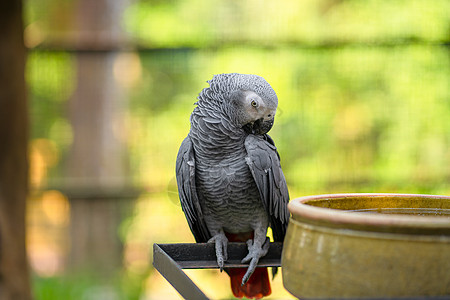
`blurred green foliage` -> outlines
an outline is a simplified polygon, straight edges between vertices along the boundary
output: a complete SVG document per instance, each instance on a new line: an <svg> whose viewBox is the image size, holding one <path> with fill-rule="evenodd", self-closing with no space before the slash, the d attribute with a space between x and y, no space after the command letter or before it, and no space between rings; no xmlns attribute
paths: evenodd
<svg viewBox="0 0 450 300"><path fill-rule="evenodd" d="M175 1L142 0L131 3L124 11L123 26L137 51L128 53L137 59L138 76L123 86L127 111L123 112L125 136L123 140L128 152L130 184L142 187L151 193L146 199L159 205L157 210L161 216L177 219L174 224L186 227L176 197L174 183L174 164L179 145L189 131L189 116L198 94L213 74L233 72L258 74L265 77L279 95L279 107L274 127L271 132L279 151L292 198L309 194L348 192L389 192L450 194L450 58L449 53L450 31L450 1L432 0L359 1L355 0L287 1L201 1L197 0ZM49 139L59 152L58 161L49 168L49 183L65 174L65 157L70 149L73 134L68 118L68 102L76 85L76 53L45 50L46 41L70 31L73 21L70 16L77 1L68 1L61 5L55 0L29 1L26 6L26 34L38 48L30 51L27 68L32 122L31 139ZM143 210L149 214L138 212L120 229L123 242L170 242L191 239L175 227L158 233L145 233L149 225L158 226L157 221L147 221L156 209L150 205ZM76 299L66 296L73 292L62 279L36 278L35 283L36 299ZM133 298L142 291L140 273L129 272L127 276L136 276L137 287L123 288L123 294ZM81 290L89 289L82 279L73 282Z"/></svg>
<svg viewBox="0 0 450 300"><path fill-rule="evenodd" d="M102 280L88 272L83 272L78 274L74 274L58 277L33 277L33 291L35 299L52 300L89 300L104 299L117 300L121 299L126 300L139 300L142 293L143 287L142 283L144 278L142 275L138 277L127 274L123 274L114 278L112 283L109 277L107 281Z"/></svg>
<svg viewBox="0 0 450 300"><path fill-rule="evenodd" d="M425 41L443 41L448 39L448 13L450 9L450 2L443 0L426 1L422 0L369 1L347 0L312 0L259 1L255 0L239 1L215 0L206 2L199 0L173 1L140 1L133 4L126 10L124 19L125 27L133 37L143 44L154 47L190 46L194 47L215 46L228 42L247 43L277 47L285 43L292 44L303 43L313 45L332 42L368 42L416 40Z"/></svg>

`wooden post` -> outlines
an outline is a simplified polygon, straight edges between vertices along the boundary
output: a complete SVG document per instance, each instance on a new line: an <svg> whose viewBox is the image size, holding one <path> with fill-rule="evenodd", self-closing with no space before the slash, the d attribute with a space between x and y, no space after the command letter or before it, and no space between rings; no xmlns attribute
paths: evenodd
<svg viewBox="0 0 450 300"><path fill-rule="evenodd" d="M31 299L29 275L25 246L25 210L28 182L27 178L28 166L27 159L28 125L26 91L24 79L25 49L23 41L22 2L15 0L0 1L0 151L0 299Z"/></svg>
<svg viewBox="0 0 450 300"><path fill-rule="evenodd" d="M77 54L77 88L69 104L69 117L74 131L74 140L70 155L67 176L72 187L93 192L96 199L90 197L71 199L71 247L70 264L72 269L87 269L107 275L121 266L122 250L117 231L121 221L122 206L116 200L109 199L101 193L110 189L119 190L125 183L126 164L124 160L124 148L117 133L120 128L122 105L122 91L114 76L113 69L118 53L114 49L119 49L123 34L118 25L124 1L108 0L95 1L87 0L79 0L78 5L76 30L78 34L75 48L80 50Z"/></svg>

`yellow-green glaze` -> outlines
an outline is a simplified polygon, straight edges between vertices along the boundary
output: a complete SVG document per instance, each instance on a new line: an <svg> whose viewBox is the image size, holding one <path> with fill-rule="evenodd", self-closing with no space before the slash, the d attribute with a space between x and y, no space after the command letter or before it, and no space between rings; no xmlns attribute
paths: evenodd
<svg viewBox="0 0 450 300"><path fill-rule="evenodd" d="M427 296L450 296L450 197L421 195L375 194L342 194L305 197L292 200L288 207L292 215L284 243L282 259L282 268L283 282L286 289L298 298L400 297ZM349 212L349 210L388 208L394 209L414 208L419 212L426 210L426 216L358 212Z"/></svg>

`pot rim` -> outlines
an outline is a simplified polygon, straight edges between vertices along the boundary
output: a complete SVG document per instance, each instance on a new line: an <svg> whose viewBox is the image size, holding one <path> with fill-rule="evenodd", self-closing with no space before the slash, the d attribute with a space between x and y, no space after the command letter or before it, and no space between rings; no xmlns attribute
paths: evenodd
<svg viewBox="0 0 450 300"><path fill-rule="evenodd" d="M288 208L295 220L295 216L317 223L329 223L341 226L350 225L350 226L383 228L416 229L434 230L435 229L444 230L445 233L450 232L450 218L406 215L390 214L370 214L358 212L350 212L337 209L317 207L307 204L308 202L329 199L341 199L358 197L364 199L389 197L400 198L442 199L450 201L450 196L418 194L375 193L345 193L343 194L328 194L307 196L296 198L289 202Z"/></svg>

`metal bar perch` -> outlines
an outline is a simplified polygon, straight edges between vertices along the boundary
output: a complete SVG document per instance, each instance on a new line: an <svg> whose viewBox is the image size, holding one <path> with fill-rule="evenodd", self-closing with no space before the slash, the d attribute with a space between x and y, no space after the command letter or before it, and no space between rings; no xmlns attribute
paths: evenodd
<svg viewBox="0 0 450 300"><path fill-rule="evenodd" d="M190 243L168 244L153 244L153 265L168 282L186 299L209 299L181 269L211 269L218 268L215 252L215 245L212 243ZM248 267L248 264L243 264L239 262L248 252L246 243L228 243L228 259L224 267L229 268ZM279 242L270 243L268 254L259 260L258 267L281 267L281 255L283 244Z"/></svg>

